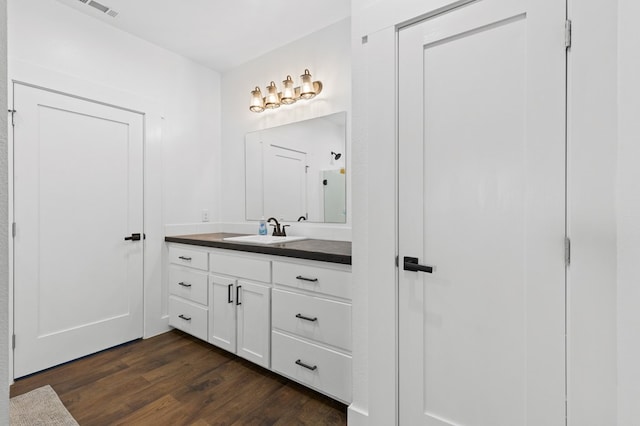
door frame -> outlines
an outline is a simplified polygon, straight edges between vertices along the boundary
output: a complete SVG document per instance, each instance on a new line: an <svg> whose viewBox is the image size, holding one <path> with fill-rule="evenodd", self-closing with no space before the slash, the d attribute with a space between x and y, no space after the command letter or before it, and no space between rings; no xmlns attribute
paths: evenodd
<svg viewBox="0 0 640 426"><path fill-rule="evenodd" d="M143 242L143 338L148 338L169 330L168 321L168 282L160 267L167 255L164 245L164 230L162 194L162 133L164 117L158 102L123 91L19 61L10 61L9 66L9 103L13 106L14 92L14 85L20 84L140 114L143 118L143 228L147 238ZM9 126L8 140L9 162L9 222L14 223L14 180L13 147L15 142L13 128ZM14 242L12 237L9 246L9 333L14 334ZM10 346L9 367L12 384L14 379L13 371L14 361L13 350ZM14 118L18 121L19 110Z"/></svg>

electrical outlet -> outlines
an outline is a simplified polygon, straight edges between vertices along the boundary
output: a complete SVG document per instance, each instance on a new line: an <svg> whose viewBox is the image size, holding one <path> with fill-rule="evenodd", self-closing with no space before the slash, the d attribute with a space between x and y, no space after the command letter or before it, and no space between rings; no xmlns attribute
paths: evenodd
<svg viewBox="0 0 640 426"><path fill-rule="evenodd" d="M202 212L202 222L209 222L209 211L207 209L203 209Z"/></svg>

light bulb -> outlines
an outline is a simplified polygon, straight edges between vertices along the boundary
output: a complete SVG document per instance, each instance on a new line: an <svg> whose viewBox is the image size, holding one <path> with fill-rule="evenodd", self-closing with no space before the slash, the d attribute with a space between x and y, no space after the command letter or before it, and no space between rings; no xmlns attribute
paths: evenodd
<svg viewBox="0 0 640 426"><path fill-rule="evenodd" d="M265 107L270 109L274 109L280 107L280 99L275 82L271 81L270 85L267 88L267 94L265 98Z"/></svg>
<svg viewBox="0 0 640 426"><path fill-rule="evenodd" d="M287 75L286 79L283 82L283 87L281 99L281 103L287 105L292 104L296 102L295 94L295 90L293 85L294 83L290 75Z"/></svg>
<svg viewBox="0 0 640 426"><path fill-rule="evenodd" d="M300 97L304 99L310 99L316 96L316 92L313 84L312 77L308 69L305 69L305 73L301 76Z"/></svg>
<svg viewBox="0 0 640 426"><path fill-rule="evenodd" d="M264 110L264 103L262 95L260 89L256 86L255 90L251 91L251 95L250 110L257 113L265 111Z"/></svg>

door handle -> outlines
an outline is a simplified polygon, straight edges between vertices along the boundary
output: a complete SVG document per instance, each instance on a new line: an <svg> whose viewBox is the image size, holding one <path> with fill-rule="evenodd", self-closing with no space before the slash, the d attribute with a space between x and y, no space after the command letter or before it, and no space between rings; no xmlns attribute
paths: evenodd
<svg viewBox="0 0 640 426"><path fill-rule="evenodd" d="M319 319L316 317L311 317L305 316L300 313L299 313L295 315L296 318L304 320L311 322L315 322Z"/></svg>
<svg viewBox="0 0 640 426"><path fill-rule="evenodd" d="M404 270L418 272L433 273L434 266L422 265L418 263L418 258L410 257L404 257Z"/></svg>
<svg viewBox="0 0 640 426"><path fill-rule="evenodd" d="M242 286L238 285L236 288L236 306L241 305L240 297L239 293Z"/></svg>
<svg viewBox="0 0 640 426"><path fill-rule="evenodd" d="M295 361L295 364L307 369L313 371L317 370L317 365L314 365L312 366L303 362L299 359Z"/></svg>
<svg viewBox="0 0 640 426"><path fill-rule="evenodd" d="M143 234L142 237L140 233L132 233L130 236L124 237L124 240L127 241L138 241L144 238L146 238L146 235Z"/></svg>
<svg viewBox="0 0 640 426"><path fill-rule="evenodd" d="M232 295L232 291L233 283L232 283L228 285L228 302L229 304L233 303Z"/></svg>

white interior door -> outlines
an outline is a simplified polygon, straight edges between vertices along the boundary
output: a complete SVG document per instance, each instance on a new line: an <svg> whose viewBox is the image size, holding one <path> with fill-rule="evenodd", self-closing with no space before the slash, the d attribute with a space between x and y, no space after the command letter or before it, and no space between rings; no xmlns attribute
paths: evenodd
<svg viewBox="0 0 640 426"><path fill-rule="evenodd" d="M270 144L265 147L263 188L264 198L264 215L295 222L299 216L307 216L306 183L306 153Z"/></svg>
<svg viewBox="0 0 640 426"><path fill-rule="evenodd" d="M400 425L531 426L565 425L565 55L564 37L565 3L552 0L482 0L439 14L401 30L399 36L399 398ZM422 266L433 266L433 271L414 271Z"/></svg>
<svg viewBox="0 0 640 426"><path fill-rule="evenodd" d="M20 84L14 84L14 107L17 111L14 132L14 216L17 230L14 240L14 306L16 345L14 354L16 378L143 336L143 240L124 240L134 233L143 234L143 115Z"/></svg>

